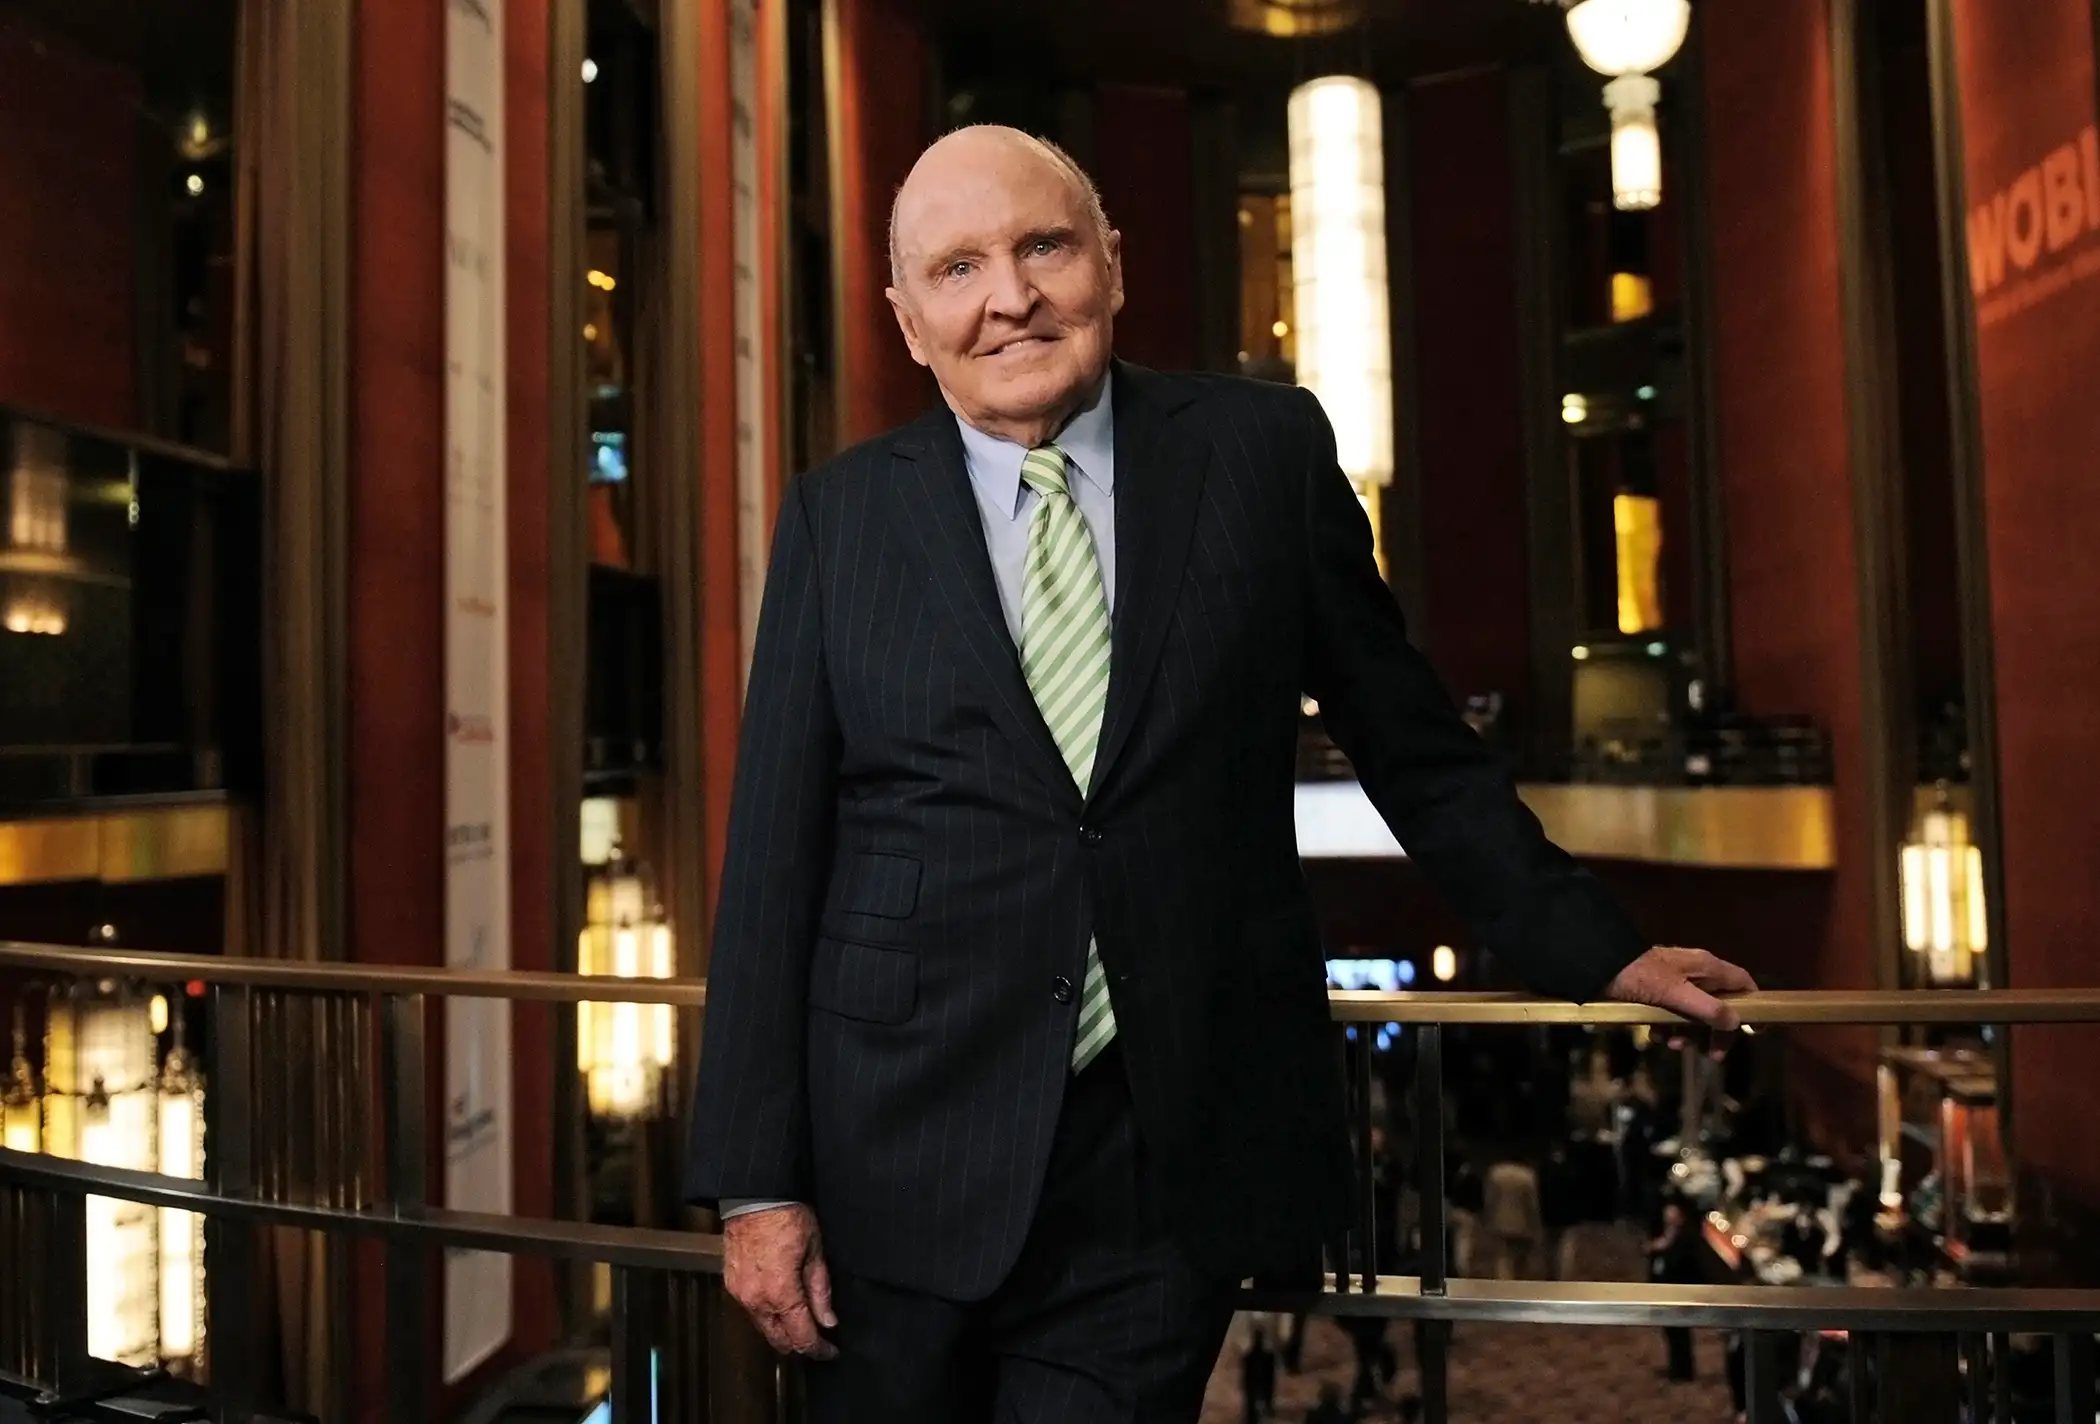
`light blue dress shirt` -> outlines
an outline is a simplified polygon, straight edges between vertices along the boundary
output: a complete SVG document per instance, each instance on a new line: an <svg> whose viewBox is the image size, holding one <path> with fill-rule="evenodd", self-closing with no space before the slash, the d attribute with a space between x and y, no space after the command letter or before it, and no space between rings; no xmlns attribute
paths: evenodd
<svg viewBox="0 0 2100 1424"><path fill-rule="evenodd" d="M968 473L980 510L989 555L1005 622L1018 649L1022 633L1021 613L1031 517L1041 497L1021 480L1021 467L1028 447L983 433L958 418ZM1115 607L1115 523L1112 382L1104 380L1100 394L1092 404L1076 414L1054 440L1068 460L1068 486L1092 536L1111 614ZM723 1219L793 1204L769 1199L728 1199L719 1204Z"/></svg>
<svg viewBox="0 0 2100 1424"><path fill-rule="evenodd" d="M1018 648L1021 638L1021 612L1031 517L1041 497L1021 480L1021 467L1028 447L984 433L958 419L970 479L981 512L987 547L1006 624ZM1104 381L1100 396L1072 418L1054 440L1068 459L1068 487L1092 534L1108 604L1113 615L1116 585L1113 415L1110 382Z"/></svg>

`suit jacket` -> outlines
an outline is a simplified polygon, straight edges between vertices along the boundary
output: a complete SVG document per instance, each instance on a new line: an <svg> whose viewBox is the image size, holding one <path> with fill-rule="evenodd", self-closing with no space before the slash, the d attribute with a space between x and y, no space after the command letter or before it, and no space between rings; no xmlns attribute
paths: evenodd
<svg viewBox="0 0 2100 1424"><path fill-rule="evenodd" d="M1321 408L1309 392L1230 377L1163 375L1120 364L1114 369L1118 589L1104 727L1090 795L1082 798L1035 706L1003 620L954 417L944 409L853 449L793 482L779 518L744 720L692 1124L689 1198L792 1198L814 1204L834 1264L880 1282L960 1300L983 1298L1009 1271L1030 1224L1065 1086L1089 934L1107 972L1148 1171L1184 1244L1202 1266L1228 1278L1310 1271L1351 1220L1350 1154L1323 958L1295 841L1294 780L1301 693L1313 695L1376 807L1478 936L1544 993L1591 997L1644 947L1633 927L1524 809L1505 766L1465 724L1405 632Z"/></svg>

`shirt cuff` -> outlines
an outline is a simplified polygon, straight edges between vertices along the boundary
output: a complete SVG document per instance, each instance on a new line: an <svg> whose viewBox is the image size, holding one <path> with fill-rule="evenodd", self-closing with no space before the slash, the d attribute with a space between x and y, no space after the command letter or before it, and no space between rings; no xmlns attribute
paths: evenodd
<svg viewBox="0 0 2100 1424"><path fill-rule="evenodd" d="M724 1222L735 1217L757 1212L780 1209L801 1204L792 1200L757 1198L727 1198L718 1203L718 1214Z"/></svg>

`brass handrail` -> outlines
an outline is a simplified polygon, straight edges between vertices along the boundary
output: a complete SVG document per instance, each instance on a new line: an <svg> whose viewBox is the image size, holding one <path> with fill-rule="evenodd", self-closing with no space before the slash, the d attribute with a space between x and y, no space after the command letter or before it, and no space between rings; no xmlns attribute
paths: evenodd
<svg viewBox="0 0 2100 1424"><path fill-rule="evenodd" d="M396 1362L389 1417L410 1424L424 1416L417 1382L429 1374L431 1263L440 1247L603 1262L613 1266L616 1355L633 1362L685 1348L719 1312L705 1294L720 1289L721 1243L716 1236L606 1227L433 1208L425 1161L428 1121L427 999L444 996L521 1001L704 1005L705 981L258 960L0 943L0 968L53 977L206 984L212 998L211 1074L217 1151L206 1183L0 1150L0 1237L66 1244L41 1274L84 1277L84 1198L105 1195L202 1215L217 1259L210 1307L230 1361L256 1353L244 1285L256 1268L253 1227L275 1225L375 1239L385 1247L388 1360ZM1373 1074L1368 1035L1352 1034L1344 1048L1357 1149L1359 1222L1331 1250L1332 1289L1247 1292L1246 1307L1417 1319L1426 1333L1420 1365L1426 1419L1446 1420L1446 1330L1456 1320L1602 1325L1697 1325L1743 1330L1751 1348L1755 1424L1777 1419L1772 1343L1780 1331L1836 1328L1920 1340L2030 1331L2055 1337L2060 1381L2090 1380L2093 1333L2100 1330L2100 1291L1771 1289L1582 1283L1510 1283L1450 1277L1446 1255L1448 1204L1443 1179L1444 1025L1670 1024L1670 1014L1637 1005L1564 1003L1513 994L1335 991L1329 997L1337 1022L1414 1024L1416 1158L1423 1172L1420 1277L1377 1276L1372 1143ZM304 995L331 1041L355 1045L353 1074L368 1087L377 1078L384 1141L376 1195L363 1187L365 1094L355 1082L323 1103L322 1124L358 1186L320 1199L287 1183L286 1093L257 1085ZM1747 1024L2100 1023L2100 988L2008 991L1765 992L1734 1001ZM34 1358L62 1374L85 1353L84 1312L43 1305L43 1320L66 1325ZM616 1418L628 1419L657 1386L637 1365L614 1388ZM8 1286L0 1286L0 1325L39 1330ZM2076 1395L2059 1420L2091 1419ZM377 1074L359 1057L378 1039ZM689 1368L682 1389L701 1390L705 1382Z"/></svg>
<svg viewBox="0 0 2100 1424"><path fill-rule="evenodd" d="M2007 1288L1822 1288L1789 1292L1761 1286L1687 1286L1649 1283L1505 1281L1454 1277L1442 1293L1424 1290L1418 1276L1383 1276L1374 1293L1250 1288L1239 1296L1242 1308L1411 1319L1566 1325L1643 1326L1668 1325L1761 1330L1844 1329L1888 1333L1981 1329L2016 1333L2100 1332L2100 1290ZM229 1221L342 1233L417 1248L475 1250L685 1274L719 1275L723 1266L720 1236L430 1208L346 1208L266 1201L217 1192L196 1181L0 1149L0 1182L40 1192L102 1196Z"/></svg>
<svg viewBox="0 0 2100 1424"><path fill-rule="evenodd" d="M0 941L0 967L61 976L126 978L272 989L383 995L428 995L544 1002L620 1002L700 1007L706 1002L706 980L629 978L534 971L470 971L431 967L379 966L83 949ZM2100 987L1990 990L1839 990L1763 991L1731 1001L1743 1022L1757 1027L1823 1023L1860 1025L2100 1023ZM1641 1005L1604 1002L1575 1003L1512 993L1331 990L1329 997L1336 1022L1465 1025L1666 1025L1678 1021L1667 1011Z"/></svg>
<svg viewBox="0 0 2100 1424"><path fill-rule="evenodd" d="M1806 990L1762 991L1729 1000L1742 1021L1751 1026L1825 1025L2100 1023L2100 988L1986 990ZM1463 1025L1668 1025L1679 1021L1676 1015L1649 1006L1611 1002L1574 1003L1513 993L1475 992L1401 992L1330 990L1333 1017L1339 1022Z"/></svg>
<svg viewBox="0 0 2100 1424"><path fill-rule="evenodd" d="M522 970L472 971L433 967L356 965L339 963L84 949L0 941L0 967L58 976L201 983L214 986L391 996L425 995L544 1002L617 1002L702 1007L706 997L705 980L630 978Z"/></svg>
<svg viewBox="0 0 2100 1424"><path fill-rule="evenodd" d="M277 1201L216 1191L200 1181L87 1163L51 1155L0 1149L0 1184L52 1194L93 1195L196 1214L217 1220L341 1233L417 1248L477 1251L668 1272L719 1275L723 1266L719 1235L428 1207L386 1205L360 1208Z"/></svg>

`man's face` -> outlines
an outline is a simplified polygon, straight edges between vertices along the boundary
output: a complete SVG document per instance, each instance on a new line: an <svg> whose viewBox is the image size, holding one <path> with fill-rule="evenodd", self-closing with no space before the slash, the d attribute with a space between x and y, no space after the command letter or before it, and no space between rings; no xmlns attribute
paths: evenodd
<svg viewBox="0 0 2100 1424"><path fill-rule="evenodd" d="M1015 135L996 132L955 134L924 157L899 197L897 286L887 292L913 358L931 369L949 402L970 424L1010 438L1040 440L1096 388L1111 356L1113 318L1124 303L1117 235L1098 232L1078 184L1050 155Z"/></svg>

